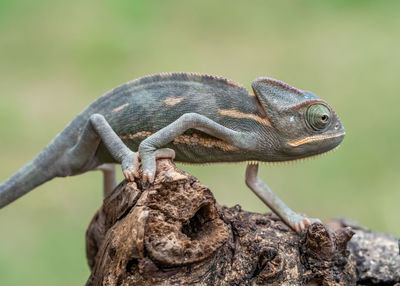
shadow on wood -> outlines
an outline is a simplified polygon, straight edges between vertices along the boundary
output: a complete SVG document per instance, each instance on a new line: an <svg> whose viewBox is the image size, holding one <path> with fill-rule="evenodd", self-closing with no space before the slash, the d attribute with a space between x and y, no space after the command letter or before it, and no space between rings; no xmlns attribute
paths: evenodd
<svg viewBox="0 0 400 286"><path fill-rule="evenodd" d="M87 230L87 257L91 272L87 285L357 285L393 285L400 281L400 258L397 240L390 236L370 232L358 227L349 228L344 222L338 221L331 222L330 226L316 223L300 234L293 232L273 214L260 214L243 211L237 206L230 208L218 206L210 190L192 176L180 170L169 160L159 160L155 183L151 185L142 185L141 181L131 182L122 182L109 197L105 199L103 205L96 213Z"/></svg>

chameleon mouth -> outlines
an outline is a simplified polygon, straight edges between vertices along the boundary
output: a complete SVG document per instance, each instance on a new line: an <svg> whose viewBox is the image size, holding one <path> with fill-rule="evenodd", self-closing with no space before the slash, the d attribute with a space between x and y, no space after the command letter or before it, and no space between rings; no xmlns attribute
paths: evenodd
<svg viewBox="0 0 400 286"><path fill-rule="evenodd" d="M298 147L298 146L313 142L320 141L333 138L340 137L345 135L345 131L331 135L317 135L304 138L299 140L295 140L288 142L289 145L293 147Z"/></svg>

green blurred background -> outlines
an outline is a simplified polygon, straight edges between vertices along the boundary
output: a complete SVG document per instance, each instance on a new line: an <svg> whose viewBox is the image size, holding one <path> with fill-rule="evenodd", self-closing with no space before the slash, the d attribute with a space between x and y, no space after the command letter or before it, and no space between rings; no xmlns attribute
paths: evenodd
<svg viewBox="0 0 400 286"><path fill-rule="evenodd" d="M374 230L400 235L399 215L400 187L399 115L400 19L399 1L138 1L127 0L100 1L0 0L0 181L4 180L33 157L86 106L106 91L126 81L149 74L170 71L189 71L221 75L249 87L252 79L259 76L269 76L281 79L299 88L311 90L330 103L341 117L347 133L341 148L323 157L290 164L261 166L260 174L289 206L296 210L324 220L335 217L346 217ZM92 172L76 177L51 181L0 212L0 285L83 285L90 274L85 257L85 229L102 201L101 173ZM248 211L266 212L267 208L244 186L244 165L213 165L209 166L180 166L189 171L212 189L219 203L231 206L239 203Z"/></svg>

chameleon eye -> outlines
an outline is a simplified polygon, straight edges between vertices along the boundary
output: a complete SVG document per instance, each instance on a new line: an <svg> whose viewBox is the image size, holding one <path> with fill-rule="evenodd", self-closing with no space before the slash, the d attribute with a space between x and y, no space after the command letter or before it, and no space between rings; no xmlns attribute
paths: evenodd
<svg viewBox="0 0 400 286"><path fill-rule="evenodd" d="M315 130L318 131L322 130L330 123L331 119L331 113L330 111L325 105L321 104L314 104L310 106L309 107L306 112L306 120L309 125Z"/></svg>

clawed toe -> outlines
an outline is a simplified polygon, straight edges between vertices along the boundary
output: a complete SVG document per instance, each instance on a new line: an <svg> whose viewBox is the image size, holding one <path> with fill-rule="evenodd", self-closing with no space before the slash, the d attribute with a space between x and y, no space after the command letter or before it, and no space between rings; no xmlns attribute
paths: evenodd
<svg viewBox="0 0 400 286"><path fill-rule="evenodd" d="M318 219L314 218L308 218L308 217L297 214L296 213L295 217L292 217L290 225L296 232L300 232L307 229L308 227L314 223L320 223L322 222Z"/></svg>
<svg viewBox="0 0 400 286"><path fill-rule="evenodd" d="M124 176L127 180L132 181L139 177L138 166L138 154L133 152L132 153L132 154L127 155L123 161L122 164L122 168Z"/></svg>
<svg viewBox="0 0 400 286"><path fill-rule="evenodd" d="M148 182L149 183L153 183L154 181L154 179L155 175L150 171L148 171L144 170L143 172L143 176L142 178L144 183Z"/></svg>
<svg viewBox="0 0 400 286"><path fill-rule="evenodd" d="M124 171L123 172L124 176L127 180L132 181L134 181L138 176L138 172L134 170L126 170Z"/></svg>

